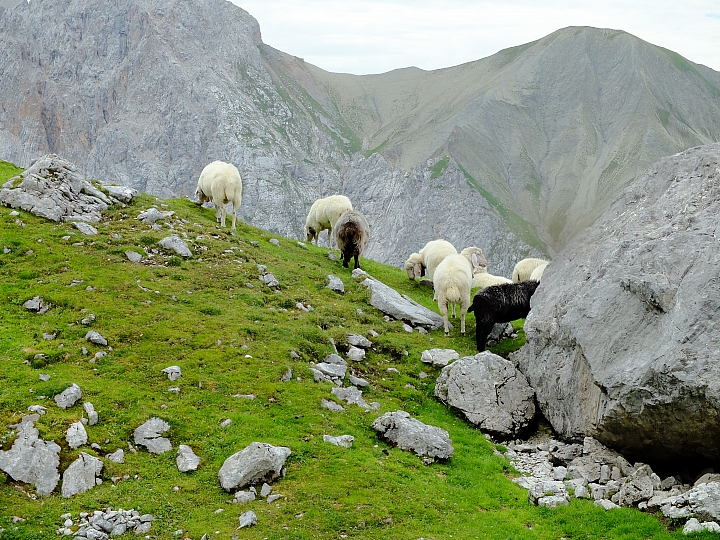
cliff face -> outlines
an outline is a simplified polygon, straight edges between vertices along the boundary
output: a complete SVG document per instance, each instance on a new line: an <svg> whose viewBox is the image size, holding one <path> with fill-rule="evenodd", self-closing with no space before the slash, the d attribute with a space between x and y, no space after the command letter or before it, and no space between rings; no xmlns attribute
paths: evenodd
<svg viewBox="0 0 720 540"><path fill-rule="evenodd" d="M365 255L396 265L433 238L447 238L459 248L476 244L487 252L492 273L509 275L515 261L526 256L551 256L604 210L622 188L658 157L720 139L720 74L625 33L574 27L479 61L431 72L408 68L380 75L358 76L329 73L263 44L256 19L226 0L121 0L100 5L83 0L32 0L0 11L0 71L3 106L0 112L0 157L24 166L42 154L53 152L77 164L86 175L115 181L162 197L192 195L202 167L216 158L236 163L245 181L242 219L272 231L300 239L307 210L316 197L345 192L368 218L373 236Z"/></svg>

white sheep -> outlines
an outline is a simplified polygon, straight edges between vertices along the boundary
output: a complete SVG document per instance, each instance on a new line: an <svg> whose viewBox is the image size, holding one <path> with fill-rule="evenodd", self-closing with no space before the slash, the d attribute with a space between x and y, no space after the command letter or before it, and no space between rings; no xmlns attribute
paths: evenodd
<svg viewBox="0 0 720 540"><path fill-rule="evenodd" d="M220 222L221 227L225 227L226 213L225 204L233 203L232 219L231 229L236 229L237 211L242 201L242 181L238 169L232 164L219 161L214 161L206 166L201 173L198 182L197 188L195 193L201 205L212 200L216 210L216 221Z"/></svg>
<svg viewBox="0 0 720 540"><path fill-rule="evenodd" d="M330 196L316 200L312 205L306 219L305 231L306 239L309 243L315 240L315 245L318 245L320 232L328 229L328 248L331 248L332 230L340 216L345 212L353 210L352 204L348 197L341 195L332 195Z"/></svg>
<svg viewBox="0 0 720 540"><path fill-rule="evenodd" d="M422 277L424 267L423 262L423 258L421 254L416 252L411 254L405 263L404 267L407 273L410 280L414 280L415 277L420 278Z"/></svg>
<svg viewBox="0 0 720 540"><path fill-rule="evenodd" d="M419 252L422 264L426 267L426 274L429 279L433 280L435 270L442 260L449 255L457 254L456 248L449 242L443 239L439 239L428 242Z"/></svg>
<svg viewBox="0 0 720 540"><path fill-rule="evenodd" d="M470 293L473 274L483 264L487 264L480 248L466 248L462 254L449 255L442 260L435 270L433 282L439 310L444 320L444 328L445 336L449 336L448 304L452 304L453 318L455 315L455 305L460 304L461 334L465 335L465 320L467 311L470 305Z"/></svg>
<svg viewBox="0 0 720 540"><path fill-rule="evenodd" d="M527 258L518 262L515 266L512 275L512 282L517 283L529 280L534 269L543 264L545 264L549 261L537 258Z"/></svg>
<svg viewBox="0 0 720 540"><path fill-rule="evenodd" d="M545 262L534 269L531 274L529 280L534 280L540 282L545 269L549 263Z"/></svg>
<svg viewBox="0 0 720 540"><path fill-rule="evenodd" d="M488 273L486 267L482 267L473 275L472 284L473 289L479 288L483 289L495 285L513 283L511 279L506 278L502 276L496 276Z"/></svg>
<svg viewBox="0 0 720 540"><path fill-rule="evenodd" d="M363 214L355 210L351 210L343 213L338 219L335 224L335 241L338 248L341 252L343 260L343 266L347 269L350 258L354 256L354 269L359 269L359 257L368 241L370 233L369 226Z"/></svg>

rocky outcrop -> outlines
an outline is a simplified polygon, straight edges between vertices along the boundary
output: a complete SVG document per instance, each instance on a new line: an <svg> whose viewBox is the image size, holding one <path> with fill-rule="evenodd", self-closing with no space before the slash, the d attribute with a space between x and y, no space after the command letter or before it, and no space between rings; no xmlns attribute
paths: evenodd
<svg viewBox="0 0 720 540"><path fill-rule="evenodd" d="M593 226L554 259L532 301L532 309L524 325L528 343L513 357L535 390L541 411L561 436L571 438L590 435L625 454L649 461L692 456L716 459L720 452L720 366L716 357L720 346L720 280L717 273L720 266L720 144L698 147L662 160L637 179Z"/></svg>
<svg viewBox="0 0 720 540"><path fill-rule="evenodd" d="M38 216L54 221L76 221L95 222L100 221L102 212L113 204L112 200L89 182L78 172L73 164L53 154L49 154L38 159L18 177L12 178L3 184L0 190L0 203L13 208L19 208Z"/></svg>

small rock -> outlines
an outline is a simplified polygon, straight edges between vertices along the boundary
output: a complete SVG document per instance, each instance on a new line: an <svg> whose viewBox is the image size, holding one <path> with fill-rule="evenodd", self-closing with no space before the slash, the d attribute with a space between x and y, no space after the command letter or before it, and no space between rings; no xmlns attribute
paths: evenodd
<svg viewBox="0 0 720 540"><path fill-rule="evenodd" d="M144 258L140 254L133 250L127 250L126 252L125 250L125 255L129 261L134 262L139 262Z"/></svg>
<svg viewBox="0 0 720 540"><path fill-rule="evenodd" d="M78 385L73 384L65 390L60 394L56 395L54 399L58 406L63 409L66 409L73 406L82 396L82 392Z"/></svg>
<svg viewBox="0 0 720 540"><path fill-rule="evenodd" d="M269 242L276 246L280 246L280 242L279 240L275 238L271 238L270 240L269 238Z"/></svg>
<svg viewBox="0 0 720 540"><path fill-rule="evenodd" d="M102 335L95 331L90 330L86 333L85 338L87 341L97 345L103 346L107 346L108 342Z"/></svg>
<svg viewBox="0 0 720 540"><path fill-rule="evenodd" d="M178 366L170 366L163 369L162 372L165 373L170 381L174 381L181 377L182 373L181 372L181 368Z"/></svg>
<svg viewBox="0 0 720 540"><path fill-rule="evenodd" d="M83 234L89 236L93 236L98 234L98 230L94 227L85 222L77 221L72 223L75 228Z"/></svg>
<svg viewBox="0 0 720 540"><path fill-rule="evenodd" d="M255 512L249 511L244 513L239 516L239 522L240 524L238 528L243 528L252 526L256 525L258 521Z"/></svg>
<svg viewBox="0 0 720 540"><path fill-rule="evenodd" d="M187 445L180 445L177 452L176 462L179 471L184 472L193 471L197 469L200 461L199 457L195 455L191 447Z"/></svg>
<svg viewBox="0 0 720 540"><path fill-rule="evenodd" d="M350 448L354 442L354 438L352 435L332 436L328 435L324 435L323 440L337 446L345 447L346 448Z"/></svg>
<svg viewBox="0 0 720 540"><path fill-rule="evenodd" d="M345 292L344 284L341 279L331 274L327 276L329 281L326 287L327 288L336 292L343 293ZM331 251L330 254L334 254Z"/></svg>

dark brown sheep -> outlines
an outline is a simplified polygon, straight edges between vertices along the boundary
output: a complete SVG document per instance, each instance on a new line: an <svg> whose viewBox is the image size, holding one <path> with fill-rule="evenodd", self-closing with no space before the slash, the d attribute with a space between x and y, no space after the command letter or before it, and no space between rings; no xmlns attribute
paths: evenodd
<svg viewBox="0 0 720 540"><path fill-rule="evenodd" d="M337 247L341 251L343 259L343 266L347 268L350 258L354 256L354 269L359 268L359 257L367 243L370 234L368 224L364 216L359 211L351 210L342 214L335 224L334 231Z"/></svg>

